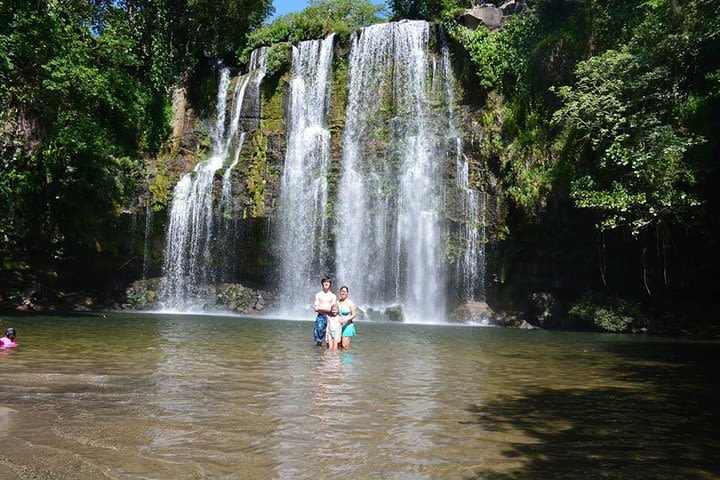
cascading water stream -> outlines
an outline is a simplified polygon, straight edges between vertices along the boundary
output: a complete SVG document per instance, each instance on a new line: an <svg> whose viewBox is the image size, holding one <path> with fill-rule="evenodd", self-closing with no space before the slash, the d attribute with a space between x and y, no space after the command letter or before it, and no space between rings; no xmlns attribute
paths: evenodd
<svg viewBox="0 0 720 480"><path fill-rule="evenodd" d="M142 269L143 281L148 279L151 245L153 222L153 211L151 202L148 198L146 205L143 250L143 265Z"/></svg>
<svg viewBox="0 0 720 480"><path fill-rule="evenodd" d="M458 200L460 224L458 235L458 254L456 260L456 283L459 289L458 293L461 301L468 302L478 299L484 299L485 263L485 239L483 238L485 221L485 194L471 188L470 184L468 159L463 152L462 134L458 126L455 111L455 100L454 81L448 45L444 31L440 30L440 47L442 62L442 74L448 110L450 137L454 139L456 178L459 196Z"/></svg>
<svg viewBox="0 0 720 480"><path fill-rule="evenodd" d="M244 131L238 138L241 116L250 85L253 90L253 99L259 104L259 85L264 75L267 47L253 51L250 72L238 80L231 104L232 118L226 127L227 107L227 96L230 83L230 71L226 68L221 69L216 107L217 117L215 126L211 133L212 143L211 156L207 159L197 164L193 171L183 176L174 189L166 240L163 269L164 279L161 291L161 304L165 310L190 310L202 308L203 289L214 282L215 268L212 252L214 231L213 188L215 173L226 164L231 152L233 159L224 176L229 183L231 179L228 172L236 165L244 137ZM229 203L231 196L230 186L223 185L223 194L227 193L226 199Z"/></svg>
<svg viewBox="0 0 720 480"><path fill-rule="evenodd" d="M439 55L430 51L431 25L418 20L369 26L353 37L349 63L349 81L341 166L332 222L329 218L330 133L328 125L333 37L302 42L293 48L287 116L287 150L273 227L273 236L280 267L278 286L287 315L304 314L320 277L336 266L337 280L351 286L353 298L362 306L378 309L401 305L405 320L419 322L444 321L447 297L451 284L463 302L483 297L484 265L484 194L471 188L461 134L455 115L454 84L447 45L440 31ZM229 71L221 71L211 156L178 182L171 209L164 266L165 282L161 293L164 309L185 310L201 307L203 288L220 279L219 260L232 255L225 244L213 242L214 233L233 238L229 225L233 220L232 178L247 131L257 127L248 124L259 110L259 89L266 70L267 47L253 52L249 73L237 79L232 102L228 102ZM225 220L218 228L213 225L213 183L216 171L225 166L218 209ZM447 263L446 240L454 231L458 246L454 269ZM450 195L456 195L459 220L447 221ZM448 186L444 179L454 160L456 185ZM223 249L223 255L214 255L213 249ZM335 257L329 252L334 242Z"/></svg>
<svg viewBox="0 0 720 480"><path fill-rule="evenodd" d="M420 20L369 26L353 38L350 57L350 83L344 136L343 167L337 202L338 215L335 230L338 279L351 286L360 305L380 307L398 303L402 305L405 318L411 321L426 322L439 321L444 319L447 276L443 246L445 230L441 213L443 193L440 183L441 166L447 155L444 130L447 124L446 112L432 111L433 96L429 49L430 25Z"/></svg>
<svg viewBox="0 0 720 480"><path fill-rule="evenodd" d="M232 106L233 115L225 144L226 149L233 148L234 152L232 161L223 174L220 205L221 205L221 212L230 212L232 207L231 203L232 197L232 172L239 160L240 153L246 137L246 131L241 132L235 145L232 144L240 127L240 119L243 108L246 104L246 96L259 103L259 91L261 83L266 74L268 46L254 50L251 54L249 69L248 73L240 78L237 83ZM245 95L249 85L250 91L247 96Z"/></svg>
<svg viewBox="0 0 720 480"><path fill-rule="evenodd" d="M213 219L212 205L213 201L212 186L215 172L223 165L224 139L227 93L230 82L230 70L224 67L221 72L217 100L217 119L212 135L213 142L211 155L208 159L197 164L193 171L183 176L176 186L174 190L166 241L166 247L164 261L164 280L161 295L164 310L183 310L194 307L194 298L198 295L197 289L209 281L211 273L211 261L210 254Z"/></svg>
<svg viewBox="0 0 720 480"><path fill-rule="evenodd" d="M308 305L313 294L318 288L319 277L327 271L328 253L328 222L327 218L330 136L327 120L330 91L330 81L334 34L323 40L304 41L293 47L292 57L289 108L287 114L288 140L278 202L277 219L274 227L280 261L280 292L287 307L283 313L287 315L298 314L306 310L301 305Z"/></svg>
<svg viewBox="0 0 720 480"><path fill-rule="evenodd" d="M469 167L467 158L463 153L460 145L456 163L458 184L460 190L459 209L462 220L458 237L459 243L459 254L456 262L457 278L460 290L460 299L466 302L477 300L484 300L485 258L485 250L484 227L485 221L486 199L484 192L477 191L469 187Z"/></svg>

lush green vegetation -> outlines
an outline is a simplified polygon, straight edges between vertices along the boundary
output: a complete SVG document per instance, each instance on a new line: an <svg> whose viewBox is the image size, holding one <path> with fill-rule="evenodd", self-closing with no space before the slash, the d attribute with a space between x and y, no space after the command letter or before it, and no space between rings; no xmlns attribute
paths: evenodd
<svg viewBox="0 0 720 480"><path fill-rule="evenodd" d="M575 71L577 78L574 84L559 88L558 93L564 105L555 113L555 119L560 126L564 151L579 165L577 178L573 181L571 194L579 207L593 209L599 213L599 227L605 229L627 225L634 234L647 227L669 222L686 221L689 215L695 214L700 204L698 185L701 169L713 161L699 146L708 141L705 130L696 127L717 103L717 85L712 85L719 68L715 51L720 44L720 18L717 3L697 1L678 7L673 1L646 2L640 7L645 13L628 42L578 64ZM581 164L586 151L592 153L588 164Z"/></svg>
<svg viewBox="0 0 720 480"><path fill-rule="evenodd" d="M387 0L393 14L393 18L397 20L402 19L419 19L440 21L441 20L451 20L465 9L470 7L477 3L471 0Z"/></svg>
<svg viewBox="0 0 720 480"><path fill-rule="evenodd" d="M720 18L718 3L707 0L694 0L679 4L670 0L619 2L611 0L538 0L528 14L510 18L500 32L492 35L484 29L471 31L452 21L447 23L452 36L470 58L479 87L479 98L498 91L503 99L489 109L503 119L504 131L500 133L501 143L487 148L500 160L508 192L529 215L538 212L549 195L569 195L576 207L595 211L601 231L622 227L637 235L646 229L699 216L703 204L701 180L717 159L717 142L709 125L717 125ZM527 160L519 166L518 157Z"/></svg>
<svg viewBox="0 0 720 480"><path fill-rule="evenodd" d="M168 137L170 106L169 89L183 80L206 59L230 55L243 45L248 30L259 25L271 7L270 0L244 0L171 2L164 0L83 0L61 1L0 0L0 162L0 207L4 211L0 223L1 253L7 264L28 254L44 263L52 256L65 257L77 245L98 245L104 230L112 226L142 179L145 159L157 154Z"/></svg>
<svg viewBox="0 0 720 480"><path fill-rule="evenodd" d="M671 243L671 232L682 232L680 243L689 249L699 245L709 252L720 245L719 179L720 132L720 4L715 0L534 0L526 12L506 17L500 32L462 27L457 17L472 0L388 0L390 11L370 0L312 0L305 10L262 24L271 9L271 0L67 0L0 0L0 218L0 252L7 268L28 261L48 265L53 258L71 260L84 248L107 249L120 215L137 196L148 175L156 179L149 188L154 199L167 204L173 187L167 167L175 153L168 148L171 89L192 83L199 96L214 96L215 80L207 73L218 58L230 65L244 64L255 47L269 45L267 82L277 93L262 100L271 114L263 119L263 129L282 130L282 74L289 66L290 43L335 33L345 41L354 30L388 18L421 18L442 23L450 41L463 88L462 101L471 106L477 141L466 147L474 161L470 179L480 188L484 171L493 171L511 209L509 224L495 226L510 240L522 227L567 218L586 220L601 236L620 233L624 241L642 243L643 271L647 246L657 244L659 262L670 256L660 251ZM605 309L589 305L604 303L588 297L575 308L576 316L612 331L636 326L616 303ZM261 154L245 185L252 194L252 216L263 214L265 164ZM336 58L333 116L337 129L342 122L343 83L348 69ZM255 138L254 152L263 152L269 147ZM717 255L703 261L717 266ZM149 163L160 156L168 161Z"/></svg>
<svg viewBox="0 0 720 480"><path fill-rule="evenodd" d="M580 300L569 309L569 315L583 324L611 332L626 332L634 328L641 329L646 327L643 321L639 305L620 298L605 296L590 292L586 292Z"/></svg>
<svg viewBox="0 0 720 480"><path fill-rule="evenodd" d="M347 38L354 30L386 20L386 9L382 4L374 3L370 0L310 0L308 7L298 13L292 13L281 16L272 22L253 31L248 37L247 45L242 51L239 56L241 62L248 62L251 50L263 45L270 45L282 42L296 43L302 40L322 38L333 32L342 38Z"/></svg>

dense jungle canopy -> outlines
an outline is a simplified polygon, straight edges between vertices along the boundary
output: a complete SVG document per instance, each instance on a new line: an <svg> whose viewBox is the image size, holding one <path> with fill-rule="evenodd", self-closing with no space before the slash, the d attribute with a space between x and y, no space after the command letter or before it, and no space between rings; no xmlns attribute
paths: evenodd
<svg viewBox="0 0 720 480"><path fill-rule="evenodd" d="M662 291L690 289L708 301L718 289L712 286L720 237L719 185L720 125L720 3L713 0L539 0L528 2L529 9L508 19L499 31L467 28L457 19L473 1L445 0L391 0L387 7L364 0L314 0L305 11L266 22L273 9L270 0L0 0L0 209L0 252L5 270L34 268L49 272L92 251L120 249L118 231L121 216L136 207L146 181L149 162L167 151L171 132L171 92L178 86L194 87L197 99L212 95L200 87L219 59L227 65L244 65L254 47L321 37L333 31L346 40L353 31L375 22L407 18L429 20L442 24L448 33L466 98L478 106L478 122L487 133L479 147L508 197L509 219L504 239L523 238L591 225L580 241L604 245L607 240L626 246L627 256L655 266L655 271L634 280L643 296L663 296ZM668 275L667 264L675 260L688 264L678 276ZM268 68L287 57L287 50L276 50Z"/></svg>

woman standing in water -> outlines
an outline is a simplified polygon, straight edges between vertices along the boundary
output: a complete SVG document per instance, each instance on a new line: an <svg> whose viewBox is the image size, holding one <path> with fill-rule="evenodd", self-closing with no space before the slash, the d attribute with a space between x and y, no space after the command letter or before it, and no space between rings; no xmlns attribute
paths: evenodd
<svg viewBox="0 0 720 480"><path fill-rule="evenodd" d="M347 286L342 286L339 292L340 298L338 302L339 312L342 324L341 345L344 350L350 347L351 339L356 333L353 321L357 313L357 308L354 302L348 298L349 290Z"/></svg>

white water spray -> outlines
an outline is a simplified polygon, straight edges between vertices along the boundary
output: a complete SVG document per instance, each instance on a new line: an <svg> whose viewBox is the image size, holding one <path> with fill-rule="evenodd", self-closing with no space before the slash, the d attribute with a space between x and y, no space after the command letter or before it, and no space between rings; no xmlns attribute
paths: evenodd
<svg viewBox="0 0 720 480"><path fill-rule="evenodd" d="M305 41L293 47L292 59L289 108L287 113L288 141L278 203L277 218L274 228L281 263L279 284L281 296L285 299L285 314L301 313L304 305L310 305L313 292L317 290L319 278L327 271L329 234L327 214L328 194L328 177L330 165L330 134L327 123L330 89L331 69L334 35L330 35L326 39Z"/></svg>
<svg viewBox="0 0 720 480"><path fill-rule="evenodd" d="M359 304L381 307L401 303L406 320L418 322L441 321L444 317L447 276L443 247L444 229L441 212L443 194L440 184L441 166L446 155L443 151L442 126L431 111L432 95L429 47L430 24L419 21L372 25L353 38L350 59L350 86L344 138L343 167L337 202L336 251L339 280L350 285ZM387 150L379 155L370 155L378 128L386 128L390 136ZM376 119L388 114L383 109L391 109L389 125L377 125Z"/></svg>

